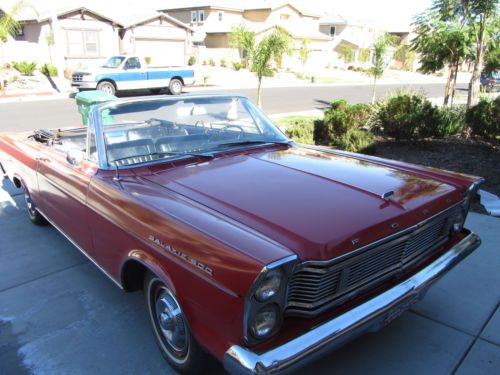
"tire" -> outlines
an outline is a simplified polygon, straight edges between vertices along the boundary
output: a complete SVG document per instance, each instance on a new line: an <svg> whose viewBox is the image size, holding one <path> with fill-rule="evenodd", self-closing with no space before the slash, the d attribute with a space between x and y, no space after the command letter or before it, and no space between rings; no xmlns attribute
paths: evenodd
<svg viewBox="0 0 500 375"><path fill-rule="evenodd" d="M108 81L102 81L98 83L96 89L99 90L103 91L111 95L115 95L116 93L116 88L114 84L112 82Z"/></svg>
<svg viewBox="0 0 500 375"><path fill-rule="evenodd" d="M178 95L182 93L182 89L183 85L180 79L174 78L173 80L172 78L169 84L169 90L172 95Z"/></svg>
<svg viewBox="0 0 500 375"><path fill-rule="evenodd" d="M156 95L160 93L161 92L161 88L152 88L154 89L149 89L150 93Z"/></svg>
<svg viewBox="0 0 500 375"><path fill-rule="evenodd" d="M24 193L24 197L27 208L29 218L32 223L39 226L44 226L49 224L47 220L41 215L32 199L31 198L29 191L23 186Z"/></svg>
<svg viewBox="0 0 500 375"><path fill-rule="evenodd" d="M210 363L211 359L207 353L201 348L192 334L187 321L177 300L173 292L154 274L147 272L144 281L144 294L146 307L148 315L159 350L166 361L175 369L184 374L196 374L203 373Z"/></svg>

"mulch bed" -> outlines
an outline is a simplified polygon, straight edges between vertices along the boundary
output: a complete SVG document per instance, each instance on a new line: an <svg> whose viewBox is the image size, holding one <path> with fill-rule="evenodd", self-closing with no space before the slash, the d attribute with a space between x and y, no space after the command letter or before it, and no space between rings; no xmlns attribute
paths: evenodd
<svg viewBox="0 0 500 375"><path fill-rule="evenodd" d="M500 140L492 141L486 141L477 139L451 138L445 139L432 139L412 142L408 141L396 141L379 138L376 147L376 155L382 157L453 171L484 177L486 181L481 188L500 197ZM476 212L487 213L477 199L472 205L471 209Z"/></svg>

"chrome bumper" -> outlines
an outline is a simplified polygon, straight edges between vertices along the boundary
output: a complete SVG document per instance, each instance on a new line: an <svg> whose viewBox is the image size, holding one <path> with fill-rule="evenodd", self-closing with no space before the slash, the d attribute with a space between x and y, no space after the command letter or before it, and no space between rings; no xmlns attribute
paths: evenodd
<svg viewBox="0 0 500 375"><path fill-rule="evenodd" d="M407 310L417 301L422 298L429 287L479 246L481 242L478 236L468 231L466 237L433 262L406 280L366 302L290 341L280 346L260 354L255 353L244 347L237 345L230 347L224 355L224 368L232 374L251 374L286 373L295 371L306 363L344 344L348 341L367 331L375 331L389 323L403 312Z"/></svg>
<svg viewBox="0 0 500 375"><path fill-rule="evenodd" d="M72 81L71 84L72 87L76 87L80 89L95 89L97 86L97 82L85 81Z"/></svg>

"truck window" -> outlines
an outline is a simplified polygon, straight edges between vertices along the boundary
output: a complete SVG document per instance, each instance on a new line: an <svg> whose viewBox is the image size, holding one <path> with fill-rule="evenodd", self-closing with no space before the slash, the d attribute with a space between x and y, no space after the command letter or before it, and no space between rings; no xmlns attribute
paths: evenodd
<svg viewBox="0 0 500 375"><path fill-rule="evenodd" d="M126 69L140 69L141 67L140 61L139 58L135 57L131 57L126 61L125 66Z"/></svg>

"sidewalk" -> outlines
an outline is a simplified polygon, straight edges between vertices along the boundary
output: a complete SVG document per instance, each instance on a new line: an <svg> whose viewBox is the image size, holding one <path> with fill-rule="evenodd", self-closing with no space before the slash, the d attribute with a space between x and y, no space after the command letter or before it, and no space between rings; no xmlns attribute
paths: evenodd
<svg viewBox="0 0 500 375"><path fill-rule="evenodd" d="M307 75L313 75L316 82L312 83L310 79L298 79L292 72L279 72L273 77L263 77L262 88L297 87L349 86L366 85L371 85L371 79L364 73L345 70L324 69ZM203 92L240 89L256 89L258 85L258 79L254 73L246 69L235 71L234 69L199 65L194 67L195 73L195 86L188 87L190 92ZM71 97L75 90L71 88L69 81L65 79L61 93L49 87L45 86L39 89L12 89L7 86L6 95L0 97L0 104L5 103L23 101L63 99ZM403 85L418 84L445 84L445 77L429 76L417 73L387 70L382 78L378 81L377 85L399 84ZM467 83L470 78L470 74L460 73L457 83Z"/></svg>

